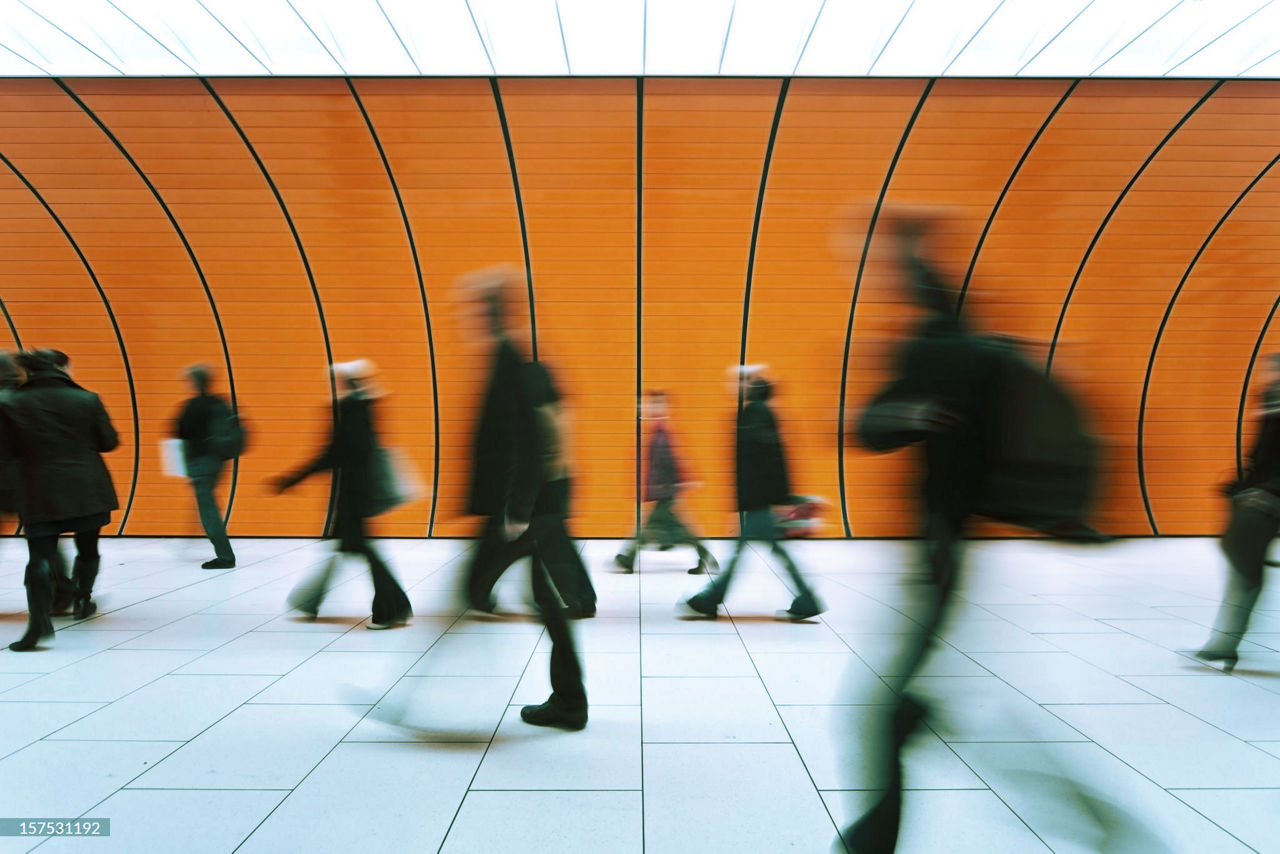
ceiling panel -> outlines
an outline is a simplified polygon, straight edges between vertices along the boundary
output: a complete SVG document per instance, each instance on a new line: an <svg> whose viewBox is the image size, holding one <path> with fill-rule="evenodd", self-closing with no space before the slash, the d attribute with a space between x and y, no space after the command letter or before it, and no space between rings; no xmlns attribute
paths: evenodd
<svg viewBox="0 0 1280 854"><path fill-rule="evenodd" d="M348 0L0 0L0 76L158 76L323 75L388 76L559 75L892 76L1189 77L1274 76L1280 48L1280 0Z"/></svg>

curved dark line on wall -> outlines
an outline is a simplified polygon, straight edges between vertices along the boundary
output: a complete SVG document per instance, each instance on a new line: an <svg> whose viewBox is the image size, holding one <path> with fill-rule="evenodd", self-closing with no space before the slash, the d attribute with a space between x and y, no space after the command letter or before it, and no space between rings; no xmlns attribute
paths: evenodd
<svg viewBox="0 0 1280 854"><path fill-rule="evenodd" d="M23 347L20 336L4 301L0 298L0 312L3 316L14 340L16 349L22 351Z"/></svg>
<svg viewBox="0 0 1280 854"><path fill-rule="evenodd" d="M1155 520L1145 483L1144 442L1145 416L1149 390L1155 361L1162 337L1178 299L1193 270L1215 236L1246 197L1280 160L1278 153L1239 194L1207 235L1186 269L1169 301L1153 342L1145 376L1138 419L1136 448L1139 477L1144 505L1151 526L1156 536L1160 533ZM1239 465L1239 447L1240 423L1237 424L1237 464ZM1250 372L1253 364L1251 359Z"/></svg>
<svg viewBox="0 0 1280 854"><path fill-rule="evenodd" d="M987 236L990 231L1008 193L1034 148L1081 81L1077 77L1069 86L1049 113L1024 150L1002 189L990 213L979 237L972 257L958 294L956 312L960 313L979 257Z"/></svg>
<svg viewBox="0 0 1280 854"><path fill-rule="evenodd" d="M848 370L852 336L856 307L867 256L885 197L906 143L937 78L929 78L908 121L889 165L869 223L852 294L843 354L836 436L836 445L839 481L839 494L843 523L846 537L852 536L847 505L844 460L845 428Z"/></svg>
<svg viewBox="0 0 1280 854"><path fill-rule="evenodd" d="M1097 229L1082 258L1064 300L1049 348L1045 370L1047 375L1051 372L1052 364L1060 334L1071 301L1080 279L1093 251L1100 240L1111 220L1130 191L1164 147L1182 127L1217 91L1225 81L1219 80L1210 87L1205 93L1166 134L1151 152L1120 193Z"/></svg>
<svg viewBox="0 0 1280 854"><path fill-rule="evenodd" d="M85 112L115 146L145 184L163 211L180 240L197 274L210 307L220 340L227 372L228 388L233 411L239 413L234 377L229 348L221 318L209 284L192 246L172 211L167 204L158 189L125 147L104 122L69 86L62 78L54 78L54 82ZM229 523L233 508L238 479L239 457L233 458L227 505L224 512L224 524Z"/></svg>
<svg viewBox="0 0 1280 854"><path fill-rule="evenodd" d="M636 372L635 395L636 414L635 423L635 477L634 526L636 531L640 530L643 493L641 484L642 448L642 340L643 322L642 299L643 289L642 268L643 203L644 99L644 77L636 77L637 112L636 117L636 265Z"/></svg>
<svg viewBox="0 0 1280 854"><path fill-rule="evenodd" d="M491 76L490 81L497 111L502 130L509 162L522 239L530 315L531 343L531 356L533 361L538 361L536 318L530 254L526 222L512 141L497 78Z"/></svg>
<svg viewBox="0 0 1280 854"><path fill-rule="evenodd" d="M1243 453L1242 440L1243 424L1247 403L1248 392L1256 362L1263 343L1278 309L1280 309L1280 297L1277 297L1261 329L1255 344L1243 381L1237 418L1236 433L1236 462L1237 478L1243 477Z"/></svg>
<svg viewBox="0 0 1280 854"><path fill-rule="evenodd" d="M761 178L754 217L746 274L740 345L740 367L744 365L747 348L749 315L751 301L754 267L759 232L771 161L789 87L790 78L784 78L781 82L777 103L764 158ZM738 402L739 413L743 405L743 390L739 383Z"/></svg>
<svg viewBox="0 0 1280 854"><path fill-rule="evenodd" d="M27 188L58 226L79 258L99 295L112 326L120 351L129 389L132 413L134 457L130 491L117 533L122 531L130 513L136 492L139 473L140 451L140 428L136 388L129 359L121 330L109 300L88 259L66 225L32 183L4 154L0 152L0 159Z"/></svg>
<svg viewBox="0 0 1280 854"><path fill-rule="evenodd" d="M302 262L314 299L324 342L327 366L331 366L334 360L323 306L311 266L298 230L288 210L282 195L260 156L240 125L207 78L200 77L201 82L243 142L273 194L291 232ZM322 536L328 535L334 518L338 481L337 474L330 481L330 496ZM335 425L338 414L338 398L335 377L330 369L328 373L331 395L331 416Z"/></svg>
<svg viewBox="0 0 1280 854"><path fill-rule="evenodd" d="M364 119L380 157L395 196L405 230L414 264L423 309L431 372L434 434L434 451L431 502L427 536L432 537L436 513L439 479L440 453L440 413L433 333L428 300L423 277L422 267L408 214L399 186L370 116L361 99L351 78L346 77L347 85Z"/></svg>

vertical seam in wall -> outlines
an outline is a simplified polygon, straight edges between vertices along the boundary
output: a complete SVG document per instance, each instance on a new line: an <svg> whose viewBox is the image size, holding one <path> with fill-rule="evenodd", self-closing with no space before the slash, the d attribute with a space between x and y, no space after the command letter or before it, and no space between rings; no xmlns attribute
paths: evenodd
<svg viewBox="0 0 1280 854"><path fill-rule="evenodd" d="M0 159L31 192L58 226L79 258L101 299L113 329L120 351L129 389L132 413L134 457L131 488L118 533L123 530L136 493L139 472L140 426L136 390L130 362L122 333L109 300L88 259L66 225L32 183L4 154L0 152Z"/></svg>
<svg viewBox="0 0 1280 854"><path fill-rule="evenodd" d="M200 77L201 82L243 142L275 198L289 228L300 256L315 303L324 343L331 396L331 422L336 426L338 415L338 398L335 378L331 368L334 361L324 310L316 282L302 240L281 193L252 143L227 106L220 97L207 77ZM331 477L329 501L322 536L327 536L333 523L338 484L341 474L336 468Z"/></svg>
<svg viewBox="0 0 1280 854"><path fill-rule="evenodd" d="M636 244L636 348L635 379L635 454L634 528L638 533L641 523L641 506L643 498L642 479L642 425L641 410L642 388L642 352L643 312L642 308L643 188L644 77L636 77Z"/></svg>
<svg viewBox="0 0 1280 854"><path fill-rule="evenodd" d="M1049 113L1040 127L1027 145L1008 178L990 212L976 245L957 298L956 312L960 314L979 257L988 234L1008 193L1032 151L1057 115L1080 83L1078 78L1072 82Z"/></svg>
<svg viewBox="0 0 1280 854"><path fill-rule="evenodd" d="M421 264L409 217L396 179L373 123L351 78L347 77L346 82L367 126L380 157L395 196L408 241L422 303L429 355L433 410L434 440L433 470L431 494L431 506L428 523L428 539L433 535L438 493L440 456L440 414L437 371L434 349L433 332Z"/></svg>
<svg viewBox="0 0 1280 854"><path fill-rule="evenodd" d="M229 347L218 309L209 284L192 246L172 211L155 185L119 139L107 126L103 120L80 98L62 78L54 78L54 82L76 103L107 137L138 175L161 208L181 242L201 284L212 314L220 341L227 373L228 390L233 412L239 411ZM224 512L224 525L229 523L232 514L238 478L239 456L233 458L227 505ZM121 534L128 514L126 513L121 526Z"/></svg>
<svg viewBox="0 0 1280 854"><path fill-rule="evenodd" d="M501 127L508 157L519 222L523 248L530 317L531 343L531 356L533 361L538 361L537 335L534 290L532 278L531 259L526 223L513 145L497 78L491 77L490 82Z"/></svg>
<svg viewBox="0 0 1280 854"><path fill-rule="evenodd" d="M870 220L854 284L844 346L837 417L836 446L839 480L839 497L843 523L846 537L852 536L847 505L844 461L845 447L845 427L849 357L857 302L867 257L883 203L898 163L912 130L937 79L932 77L927 82L908 121L889 165Z"/></svg>
<svg viewBox="0 0 1280 854"><path fill-rule="evenodd" d="M1146 408L1154 365L1164 332L1182 291L1199 260L1219 231L1246 197L1280 160L1278 153L1241 192L1220 218L1206 237L1187 267L1170 299L1152 345L1144 380L1138 419L1136 451L1140 482L1145 483L1145 448L1144 437ZM1159 531L1146 489L1142 493L1144 505L1153 530L1158 535ZM1240 432L1238 422L1237 437ZM1239 456L1237 452L1237 465Z"/></svg>
<svg viewBox="0 0 1280 854"><path fill-rule="evenodd" d="M23 347L20 336L4 301L0 298L0 313L3 313L5 321L9 328L14 339L16 350L22 351Z"/></svg>
<svg viewBox="0 0 1280 854"><path fill-rule="evenodd" d="M741 332L739 367L744 366L747 349L749 318L753 280L754 266L757 249L759 232L771 161L790 82L790 78L784 78L781 82L774 116L764 158L754 218L746 272ZM739 413L743 405L743 393L739 383L738 403Z"/></svg>
<svg viewBox="0 0 1280 854"><path fill-rule="evenodd" d="M1124 187L1099 225L1082 258L1065 297L1050 345L1045 368L1046 374L1051 372L1052 364L1060 334L1069 306L1083 272L1095 248L1112 219L1130 191L1169 141L1212 95L1222 86L1224 81L1218 80L1201 97L1167 133L1155 147Z"/></svg>

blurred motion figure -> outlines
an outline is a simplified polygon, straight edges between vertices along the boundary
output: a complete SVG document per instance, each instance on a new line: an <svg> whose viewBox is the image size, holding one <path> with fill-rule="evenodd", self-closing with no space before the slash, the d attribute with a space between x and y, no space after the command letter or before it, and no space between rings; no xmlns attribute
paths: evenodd
<svg viewBox="0 0 1280 854"><path fill-rule="evenodd" d="M116 449L120 441L99 396L80 387L56 364L57 358L49 351L19 354L17 362L26 374L25 382L13 393L10 402L0 410L0 429L5 453L18 461L19 500L30 557L24 579L28 597L29 627L21 639L9 645L13 651L35 650L40 640L53 634L50 612L59 534L73 533L77 552L73 570L75 618L84 620L97 611L91 597L100 562L98 543L100 529L110 522L110 513L119 506L111 476L100 454Z"/></svg>
<svg viewBox="0 0 1280 854"><path fill-rule="evenodd" d="M1260 415L1260 425L1246 466L1240 477L1224 486L1223 491L1231 503L1229 522L1220 543L1229 565L1227 587L1215 622L1214 633L1204 647L1194 653L1201 661L1222 662L1225 672L1232 672L1238 660L1238 648L1263 589L1267 552L1280 527L1280 354L1272 354Z"/></svg>
<svg viewBox="0 0 1280 854"><path fill-rule="evenodd" d="M637 551L648 544L656 544L663 550L679 545L690 545L697 551L699 563L689 570L690 575L718 569L715 558L679 516L676 509L676 501L680 490L686 483L672 444L669 429L669 413L666 392L652 389L646 396L642 410L642 417L652 422L642 500L653 503L652 509L630 544L615 557L615 563L625 572L632 572Z"/></svg>
<svg viewBox="0 0 1280 854"><path fill-rule="evenodd" d="M215 551L215 557L201 565L205 569L233 568L236 562L235 555L226 532L222 511L218 506L215 490L226 462L239 455L243 444L243 433L238 420L230 405L221 397L210 392L211 374L207 365L197 364L187 368L185 372L195 394L186 401L174 424L174 436L181 440L186 471L194 491L201 524Z"/></svg>

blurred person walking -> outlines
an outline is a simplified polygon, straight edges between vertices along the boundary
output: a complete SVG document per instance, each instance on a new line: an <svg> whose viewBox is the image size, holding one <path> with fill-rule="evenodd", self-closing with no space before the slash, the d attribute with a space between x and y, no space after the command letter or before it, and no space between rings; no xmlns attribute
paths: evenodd
<svg viewBox="0 0 1280 854"><path fill-rule="evenodd" d="M475 273L463 281L467 299L479 316L481 333L492 348L491 368L473 438L470 488L466 510L470 514L484 517L465 576L465 603L473 609L491 614L497 607L492 591L502 573L516 558L510 553L508 529L516 526L522 530L528 525L541 480L541 462L537 447L537 426L534 411L528 399L523 372L524 357L512 340L507 323L509 294L518 282L518 274L505 266Z"/></svg>
<svg viewBox="0 0 1280 854"><path fill-rule="evenodd" d="M745 548L750 541L765 542L784 567L796 588L795 597L789 608L779 615L793 620L810 619L825 610L790 556L780 544L780 535L773 507L789 504L793 501L785 455L776 418L768 404L773 395L773 384L761 376L743 373L740 377L740 393L745 403L738 412L736 438L736 507L741 516L740 533L730 562L704 589L687 600L687 607L699 615L715 618Z"/></svg>
<svg viewBox="0 0 1280 854"><path fill-rule="evenodd" d="M316 458L295 473L277 478L272 483L279 494L318 472L329 470L337 481L337 503L333 533L337 539L337 552L318 574L302 582L289 596L289 605L314 619L328 590L334 570L343 555L359 555L367 561L374 589L369 629L380 630L408 624L413 614L407 595L368 538L367 519L382 514L403 501L397 493L388 457L378 442L373 402L382 395L374 380L375 368L371 362L363 360L332 365L344 392L328 444Z"/></svg>
<svg viewBox="0 0 1280 854"><path fill-rule="evenodd" d="M636 552L649 544L657 544L662 551L677 545L688 545L696 548L699 563L689 570L689 574L698 574L719 568L715 558L678 515L675 505L679 492L686 484L670 438L668 401L664 390L653 390L647 393L641 416L653 424L649 439L647 463L642 500L654 504L643 524L627 547L615 557L615 564L628 573L633 572Z"/></svg>
<svg viewBox="0 0 1280 854"><path fill-rule="evenodd" d="M173 425L173 435L181 441L186 472L194 491L201 524L215 551L215 557L201 564L203 569L227 569L236 566L236 558L227 534L222 512L218 505L215 490L227 461L234 459L243 451L244 431L234 411L223 398L210 392L211 374L207 365L197 364L187 368L185 372L195 394L185 402Z"/></svg>
<svg viewBox="0 0 1280 854"><path fill-rule="evenodd" d="M85 619L97 611L91 597L100 562L98 543L101 528L110 522L110 512L120 507L111 476L100 454L116 449L120 439L99 397L76 384L46 353L22 353L17 360L27 380L13 393L11 402L0 411L0 432L5 453L19 461L19 501L30 554L25 576L30 624L23 638L9 645L13 651L29 651L54 632L50 617L52 588L51 567L56 558L58 536L72 532L77 550L73 571L75 618Z"/></svg>
<svg viewBox="0 0 1280 854"><path fill-rule="evenodd" d="M1221 662L1226 673L1232 672L1238 661L1238 650L1264 586L1266 558L1269 547L1280 529L1280 354L1272 354L1261 411L1259 428L1245 468L1240 477L1224 486L1222 491L1231 502L1229 522L1219 544L1229 564L1227 584L1211 637L1203 648L1194 652L1195 657L1208 662Z"/></svg>

